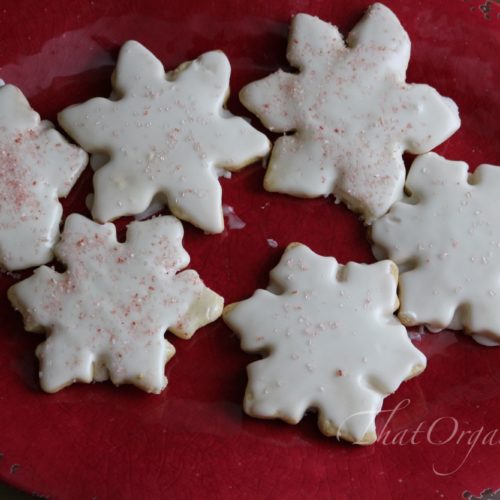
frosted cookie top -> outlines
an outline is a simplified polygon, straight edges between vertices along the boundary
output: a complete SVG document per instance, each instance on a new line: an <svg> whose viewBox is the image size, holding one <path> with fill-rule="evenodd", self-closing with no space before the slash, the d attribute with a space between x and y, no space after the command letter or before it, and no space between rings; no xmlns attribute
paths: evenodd
<svg viewBox="0 0 500 500"><path fill-rule="evenodd" d="M480 165L473 174L468 174L468 166L465 162L449 161L433 152L419 157L413 162L407 178L406 189L410 195L393 206L389 213L373 225L371 236L375 245L375 255L382 257L388 256L401 267L400 288L401 307L398 316L407 325L427 324L433 330L446 328L463 329L483 344L500 342L500 317L498 313L500 302L500 217L498 201L500 197L500 166Z"/></svg>
<svg viewBox="0 0 500 500"><path fill-rule="evenodd" d="M405 150L415 154L427 152L442 142L458 129L460 122L456 105L429 86L404 83L410 52L410 40L395 15L383 5L375 3L350 33L345 43L336 27L310 15L299 14L293 19L289 37L287 57L291 65L300 71L296 74L279 71L242 89L240 96L242 103L259 117L265 126L275 132L295 132L278 139L274 146L264 182L265 189L303 197L312 197L333 195L361 214L368 223L384 214L402 195L405 172L402 154Z"/></svg>
<svg viewBox="0 0 500 500"><path fill-rule="evenodd" d="M89 152L109 155L109 161L94 174L95 195L92 210L93 218L102 222L126 215L137 214L146 210L155 195L160 194L174 215L188 221L210 233L222 232L224 226L221 205L221 187L217 178L224 170L235 171L267 154L270 148L268 139L249 125L244 119L233 116L223 107L229 93L230 64L225 55L219 51L206 53L194 61L183 64L176 70L166 74L160 61L138 42L129 41L121 49L113 81L115 100L96 98L82 104L69 107L59 114L59 122L67 132Z"/></svg>
<svg viewBox="0 0 500 500"><path fill-rule="evenodd" d="M334 258L319 256L302 244L292 244L286 250L278 266L271 271L269 290L257 290L251 298L226 307L223 317L225 321L241 338L241 346L245 351L268 353L267 357L248 366L249 379L244 402L245 411L252 416L267 418L280 418L290 423L297 423L309 408L317 408L319 415L318 423L322 432L361 444L369 444L376 440L375 417L382 407L383 398L397 389L401 382L421 372L426 367L426 358L411 344L405 329L393 314L398 305L396 293L397 279L397 267L389 261L366 265L351 262L344 266L338 264Z"/></svg>
<svg viewBox="0 0 500 500"><path fill-rule="evenodd" d="M166 386L165 365L176 350L164 337L166 328L181 338L190 338L198 328L216 319L222 312L223 299L204 285L196 272L189 270L177 273L188 265L189 257L182 246L183 229L181 223L171 215L129 224L126 243L117 243L115 226L111 224L99 225L75 213L67 218L62 238L55 250L57 258L67 266L67 272L59 273L45 266L36 270L33 276L11 287L8 294L12 303L23 315L26 329L30 331L45 331L49 338L37 347L37 355L40 361L40 379L42 388L48 392L54 392L77 381L89 382L110 379L115 384L131 383L148 392L159 393Z"/></svg>
<svg viewBox="0 0 500 500"><path fill-rule="evenodd" d="M40 120L40 116L33 110L20 90L12 85L0 86L0 266L8 270L18 270L42 264L51 260L53 256L52 250L59 235L59 225L63 211L57 197L66 197L87 163L87 155L83 150L70 144L55 130L50 122Z"/></svg>

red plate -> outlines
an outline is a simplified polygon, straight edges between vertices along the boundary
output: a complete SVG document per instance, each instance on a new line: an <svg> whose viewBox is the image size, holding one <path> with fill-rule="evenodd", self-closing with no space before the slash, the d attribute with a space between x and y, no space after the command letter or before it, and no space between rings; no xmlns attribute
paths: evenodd
<svg viewBox="0 0 500 500"><path fill-rule="evenodd" d="M427 370L384 401L385 412L377 420L381 440L370 447L356 447L321 436L312 414L296 426L244 416L240 406L246 382L245 366L254 358L241 352L236 337L219 321L202 330L189 342L170 337L178 352L166 369L170 384L161 396L147 395L132 387L115 388L110 384L76 385L50 396L39 391L34 350L41 337L23 332L20 316L11 311L4 292L17 278L5 275L0 278L2 323L0 330L0 479L24 490L59 498L250 498L457 498L467 490L478 496L485 488L500 489L500 368L500 349L481 347L463 335L451 333L425 334L415 343L430 358ZM233 67L231 111L248 115L235 98L240 86L285 65L287 25L292 15L303 10L337 24L346 34L369 4L365 1L227 1L135 2L43 1L3 1L0 10L0 77L20 87L43 117L53 119L60 108L97 95L109 95L111 73L118 48L127 39L139 39L170 68L213 48L225 50ZM500 164L500 5L498 0L446 0L387 1L409 32L413 46L408 81L428 83L458 102L463 127L437 151L449 158L465 160L473 167L482 162ZM187 225L185 241L195 267L208 285L226 297L227 303L249 296L256 287L266 286L268 274L289 242L302 241L321 254L335 255L341 262L373 260L359 219L330 199L304 200L265 193L262 188L263 167L254 165L224 182L224 200L246 224L242 229L229 229L219 236L207 236ZM90 176L87 171L65 204L66 213L85 210L83 201L90 188ZM268 246L269 237L279 242L278 249Z"/></svg>

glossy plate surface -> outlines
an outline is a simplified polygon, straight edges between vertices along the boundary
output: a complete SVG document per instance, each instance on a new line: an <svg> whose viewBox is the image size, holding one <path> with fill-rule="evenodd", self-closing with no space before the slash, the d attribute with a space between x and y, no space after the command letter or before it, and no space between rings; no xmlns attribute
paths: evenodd
<svg viewBox="0 0 500 500"><path fill-rule="evenodd" d="M26 491L58 498L305 498L458 498L467 490L478 496L483 489L500 489L500 349L483 348L461 334L450 333L415 335L415 343L429 358L427 370L384 401L385 412L377 419L380 441L364 449L323 437L317 429L314 415L309 415L297 426L245 417L240 406L246 382L245 365L254 358L241 352L236 337L219 321L199 331L190 342L171 338L178 353L167 366L168 387L161 396L147 395L132 387L115 388L111 384L75 385L51 396L40 392L34 350L41 337L23 332L20 316L12 311L4 294L9 286L27 273L0 276L0 479ZM293 14L306 11L338 25L345 35L370 3L363 1L273 1L167 2L157 1L61 2L47 1L2 2L0 6L0 78L19 86L44 118L54 119L58 109L110 91L110 76L119 46L128 39L140 40L170 68L212 49L223 49L232 63L232 95L228 106L234 113L249 115L238 103L237 94L242 85L286 65L285 53L288 22ZM269 272L288 243L299 240L321 254L336 256L339 261L373 261L362 225L355 216L329 199L301 200L262 191L263 168L259 163L223 181L224 201L245 224L226 222L228 229L221 235L208 237L186 224L185 244L192 257L192 267L229 303L249 296L255 288L266 286ZM387 1L410 35L413 50L407 81L428 83L458 102L463 127L436 151L449 158L468 161L472 168L483 162L500 165L500 5L498 1L460 0ZM65 203L65 213L86 212L84 198L91 191L90 174L87 170ZM278 242L277 249L268 244L268 238Z"/></svg>

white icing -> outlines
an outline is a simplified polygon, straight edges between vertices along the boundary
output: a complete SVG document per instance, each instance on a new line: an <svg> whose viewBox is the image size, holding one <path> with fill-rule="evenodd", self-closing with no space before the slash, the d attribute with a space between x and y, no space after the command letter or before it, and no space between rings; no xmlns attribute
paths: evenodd
<svg viewBox="0 0 500 500"><path fill-rule="evenodd" d="M217 173L218 177L222 177L226 179L231 179L232 177L232 172L224 169L217 169Z"/></svg>
<svg viewBox="0 0 500 500"><path fill-rule="evenodd" d="M473 339L478 343L481 345L488 347L495 347L499 345L500 345L500 340L494 340L485 336L479 335L472 335Z"/></svg>
<svg viewBox="0 0 500 500"><path fill-rule="evenodd" d="M242 89L240 99L247 108L257 114L267 128L275 132L294 132L278 139L274 146L264 181L265 189L303 197L334 196L362 215L368 223L384 214L396 200L401 199L405 173L402 154L405 150L415 154L427 152L442 142L458 129L460 122L456 105L449 99L441 97L436 90L426 85L405 83L405 76L410 54L410 40L394 14L382 4L374 4L349 35L345 44L337 28L311 15L299 14L292 21L287 54L290 64L300 70L298 75L279 71Z"/></svg>
<svg viewBox="0 0 500 500"><path fill-rule="evenodd" d="M371 237L375 245L383 249L385 254L405 269L400 276L400 317L406 325L426 324L432 332L446 328L464 329L485 344L485 339L489 339L489 345L500 340L500 316L498 312L500 301L500 218L498 208L500 188L500 166L480 165L473 174L469 174L467 163L449 160L432 153L418 157L413 163L407 178L406 189L412 195L395 204L388 214L373 225Z"/></svg>
<svg viewBox="0 0 500 500"><path fill-rule="evenodd" d="M375 417L382 405L383 398L396 390L402 381L422 371L426 364L425 356L411 344L405 328L393 315L397 302L396 292L397 274L395 265L389 261L368 265L352 263L342 266L332 257L321 257L305 246L295 244L288 247L277 267L272 270L269 290L257 290L251 298L227 307L224 313L224 320L241 338L242 350L267 353L267 357L248 366L249 379L244 402L245 411L252 416L267 418L279 418L296 424L310 407L319 411L319 425L323 433L366 444L375 441Z"/></svg>
<svg viewBox="0 0 500 500"><path fill-rule="evenodd" d="M135 220L144 220L149 218L155 214L161 211L164 207L164 205L162 201L156 196L157 197L154 197L151 203L147 209L143 212L134 216Z"/></svg>
<svg viewBox="0 0 500 500"><path fill-rule="evenodd" d="M12 85L0 86L0 265L8 270L18 270L45 263L51 260L53 256L52 250L59 236L59 225L63 210L57 198L67 196L87 162L87 156L84 151L70 144L55 130L49 121L40 121L39 115L33 110L20 90Z"/></svg>
<svg viewBox="0 0 500 500"><path fill-rule="evenodd" d="M229 92L230 65L225 55L218 51L210 52L166 75L161 62L139 43L131 41L122 46L113 80L113 85L117 100L95 98L85 103L67 108L59 114L59 121L65 130L89 152L108 155L111 159L94 173L95 198L92 213L95 219L103 222L125 215L137 214L146 210L155 195L161 194L173 214L211 233L223 231L223 217L221 207L221 187L217 178L222 170L235 171L267 154L270 148L268 139L241 118L232 116L223 106Z"/></svg>
<svg viewBox="0 0 500 500"><path fill-rule="evenodd" d="M409 329L408 334L411 340L414 341L421 341L422 337L425 333L425 328L423 325L419 325L418 329L417 330L413 330Z"/></svg>
<svg viewBox="0 0 500 500"><path fill-rule="evenodd" d="M223 300L204 285L196 272L191 270L179 272L189 264L189 257L182 245L183 228L180 222L172 216L159 217L145 222L132 222L128 227L126 243L117 243L115 226L111 224L100 225L74 213L67 218L63 234L55 250L57 258L67 266L67 272L59 273L46 266L39 267L32 276L8 289L9 299L23 315L26 329L30 331L46 331L48 339L37 347L37 355L40 361L40 383L45 392L54 392L76 381L88 382L109 379L115 384L131 383L148 392L159 393L168 382L164 374L165 364L175 351L173 347L164 337L166 328L181 338L190 338L198 328L216 319L221 313Z"/></svg>
<svg viewBox="0 0 500 500"><path fill-rule="evenodd" d="M152 199L150 204L143 212L134 215L134 220L145 220L165 208L165 204L161 200L161 196L157 195ZM109 155L96 153L90 156L89 164L94 172L106 165L109 161ZM92 193L87 196L86 203L87 207L91 212L94 200L94 194ZM231 178L231 172L221 169L218 170L217 175L229 179Z"/></svg>
<svg viewBox="0 0 500 500"><path fill-rule="evenodd" d="M93 202L94 197L93 193L90 193L86 195L85 200L85 205L90 212Z"/></svg>
<svg viewBox="0 0 500 500"><path fill-rule="evenodd" d="M102 154L96 153L91 155L90 154L89 164L92 169L94 172L98 170L105 165L109 160L109 156L105 154Z"/></svg>
<svg viewBox="0 0 500 500"><path fill-rule="evenodd" d="M229 229L233 229L237 230L242 229L246 226L246 223L235 213L234 208L228 205L223 205L222 208L223 214L227 219L227 224Z"/></svg>

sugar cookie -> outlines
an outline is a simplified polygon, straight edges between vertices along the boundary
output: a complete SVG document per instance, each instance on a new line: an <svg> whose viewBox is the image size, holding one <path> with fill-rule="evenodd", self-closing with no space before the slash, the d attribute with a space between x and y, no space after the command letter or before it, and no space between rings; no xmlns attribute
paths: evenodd
<svg viewBox="0 0 500 500"><path fill-rule="evenodd" d="M302 197L334 196L362 215L367 223L383 215L395 201L401 198L405 174L402 152L407 151L416 154L427 152L445 140L458 129L460 122L456 105L428 85L404 83L410 52L410 40L394 14L382 4L374 4L350 33L345 43L336 27L310 15L298 14L292 21L288 45L287 57L291 65L300 71L296 74L279 71L242 89L240 99L245 106L257 115L269 130L288 134L275 141L264 182L265 190Z"/></svg>
<svg viewBox="0 0 500 500"><path fill-rule="evenodd" d="M58 118L63 128L89 153L109 155L109 161L94 173L95 194L92 211L94 219L105 222L121 216L139 214L147 209L155 195L161 194L173 214L194 224L209 233L220 233L224 227L221 205L221 187L217 178L226 171L236 171L268 153L270 145L265 135L255 130L242 118L233 116L223 107L229 93L230 64L225 55L219 51L209 52L166 74L160 61L138 42L129 41L121 49L113 79L113 88L116 95L113 99L95 98L83 104L72 106L62 111Z"/></svg>
<svg viewBox="0 0 500 500"><path fill-rule="evenodd" d="M11 85L1 85L0 90L0 266L10 271L23 269L45 263L53 258L53 248L59 236L59 225L62 214L62 207L58 200L59 197L66 197L87 163L87 155L83 150L69 143L55 130L50 122L40 120L40 116L30 106L26 98L18 88Z"/></svg>
<svg viewBox="0 0 500 500"><path fill-rule="evenodd" d="M447 328L463 330L481 343L493 345L500 342L500 317L498 313L500 302L500 216L498 206L500 195L500 166L480 165L473 174L468 174L468 166L465 162L450 161L432 152L416 158L411 167L406 183L407 197L393 206L389 213L373 225L371 235L376 256L392 258L400 268L400 319L406 326L424 324L435 330Z"/></svg>
<svg viewBox="0 0 500 500"><path fill-rule="evenodd" d="M117 243L115 226L111 223L100 225L74 213L67 218L63 234L55 250L56 257L67 266L67 272L59 273L46 266L38 268L33 276L11 287L7 295L14 306L22 313L27 331L45 331L49 337L36 350L40 363L40 383L45 392L54 392L77 381L88 382L110 379L116 385L130 383L148 392L159 393L168 384L164 372L165 364L175 353L174 347L163 337L166 329L183 338L190 338L198 328L216 319L222 312L223 299L206 287L195 271L189 270L177 273L188 265L190 258L182 246L183 229L180 222L172 216L159 217L144 222L134 221L128 227L126 243Z"/></svg>
<svg viewBox="0 0 500 500"><path fill-rule="evenodd" d="M419 374L426 366L426 357L412 345L405 329L393 314L398 305L396 293L397 269L393 262L387 261L366 265L351 262L344 266L331 257L321 257L302 244L292 244L286 250L278 266L271 270L269 290L257 290L251 298L226 307L223 316L226 323L240 336L242 349L249 352L264 352L268 356L247 366L249 380L244 400L244 409L249 415L262 418L280 418L289 423L296 424L310 407L318 410L318 424L324 435L333 435L358 444L370 444L376 440L375 417L382 407L383 398L397 389L402 381Z"/></svg>

